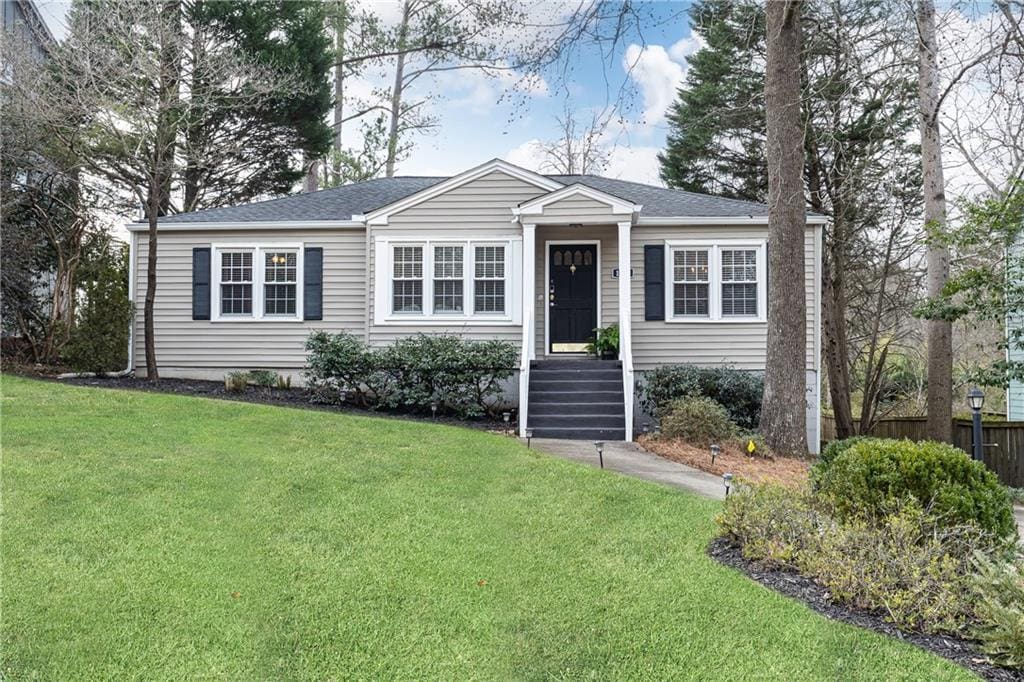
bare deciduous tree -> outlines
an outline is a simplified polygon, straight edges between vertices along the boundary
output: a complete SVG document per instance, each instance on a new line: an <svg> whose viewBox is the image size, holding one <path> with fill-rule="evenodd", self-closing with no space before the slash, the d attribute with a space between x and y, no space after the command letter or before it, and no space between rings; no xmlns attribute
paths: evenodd
<svg viewBox="0 0 1024 682"><path fill-rule="evenodd" d="M602 144L608 121L607 116L602 112L593 112L588 122L584 124L577 119L577 115L567 101L562 115L555 118L561 135L556 139L540 143L539 150L544 159L542 168L552 173L568 175L587 174L599 174L606 168L609 160L608 148Z"/></svg>

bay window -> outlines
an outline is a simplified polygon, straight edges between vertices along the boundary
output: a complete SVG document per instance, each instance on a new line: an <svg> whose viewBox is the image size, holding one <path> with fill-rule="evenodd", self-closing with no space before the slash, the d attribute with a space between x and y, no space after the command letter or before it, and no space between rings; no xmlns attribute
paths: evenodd
<svg viewBox="0 0 1024 682"><path fill-rule="evenodd" d="M666 260L666 320L671 321L747 321L762 322L765 318L766 299L765 282L766 261L764 240L745 241L722 240L714 242L667 241L670 256Z"/></svg>

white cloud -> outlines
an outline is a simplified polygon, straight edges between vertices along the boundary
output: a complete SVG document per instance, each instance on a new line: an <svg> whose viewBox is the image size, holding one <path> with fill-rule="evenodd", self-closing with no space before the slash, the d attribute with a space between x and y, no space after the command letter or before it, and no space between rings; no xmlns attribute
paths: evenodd
<svg viewBox="0 0 1024 682"><path fill-rule="evenodd" d="M640 89L644 103L644 110L638 125L642 127L654 126L663 122L667 111L675 98L677 89L682 82L685 74L683 66L671 59L667 50L662 45L651 45L643 47L632 43L626 50L623 59L623 68Z"/></svg>
<svg viewBox="0 0 1024 682"><path fill-rule="evenodd" d="M521 167L538 172L542 172L545 158L543 153L541 140L535 139L531 139L519 145L511 150L503 156L504 160Z"/></svg>
<svg viewBox="0 0 1024 682"><path fill-rule="evenodd" d="M659 147L649 146L620 146L611 150L608 167L602 175L607 177L616 178L655 185L663 185L659 175L660 166L657 159L657 154L662 151Z"/></svg>
<svg viewBox="0 0 1024 682"><path fill-rule="evenodd" d="M692 35L689 37L683 38L678 41L669 47L668 52L669 56L678 63L685 64L690 56L707 45L705 41L700 35Z"/></svg>

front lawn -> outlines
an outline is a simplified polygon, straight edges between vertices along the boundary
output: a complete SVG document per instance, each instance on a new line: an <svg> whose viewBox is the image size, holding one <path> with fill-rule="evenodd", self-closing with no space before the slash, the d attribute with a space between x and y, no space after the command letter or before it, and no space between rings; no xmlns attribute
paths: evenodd
<svg viewBox="0 0 1024 682"><path fill-rule="evenodd" d="M3 377L2 677L13 679L124 679L555 678L832 679L973 679L966 671L909 645L830 621L718 564L705 555L718 503L531 452L513 440L460 428L192 398L63 386Z"/></svg>

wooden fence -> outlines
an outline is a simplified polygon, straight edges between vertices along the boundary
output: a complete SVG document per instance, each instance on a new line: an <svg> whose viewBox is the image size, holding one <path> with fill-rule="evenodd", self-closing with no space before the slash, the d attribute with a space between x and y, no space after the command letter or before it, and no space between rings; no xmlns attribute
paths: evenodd
<svg viewBox="0 0 1024 682"><path fill-rule="evenodd" d="M1024 422L983 422L983 462L1007 485L1024 488ZM905 438L916 441L927 439L925 416L881 420L872 428L870 436L900 439ZM953 445L969 453L973 450L972 425L970 419L955 419L953 426ZM834 418L822 416L822 440L826 443L836 438Z"/></svg>

